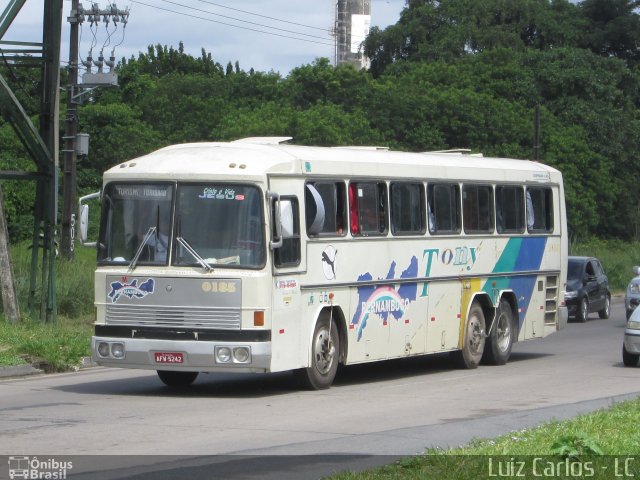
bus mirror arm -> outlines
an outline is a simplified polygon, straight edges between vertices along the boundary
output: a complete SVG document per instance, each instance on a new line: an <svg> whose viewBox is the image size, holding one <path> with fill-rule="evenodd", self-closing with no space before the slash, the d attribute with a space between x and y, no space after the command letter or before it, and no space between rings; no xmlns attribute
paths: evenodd
<svg viewBox="0 0 640 480"><path fill-rule="evenodd" d="M273 236L273 240L270 241L270 246L271 250L282 247L283 243L282 230L280 214L280 197L278 193L272 192L266 192L267 199L271 200L274 211L275 217L275 233Z"/></svg>

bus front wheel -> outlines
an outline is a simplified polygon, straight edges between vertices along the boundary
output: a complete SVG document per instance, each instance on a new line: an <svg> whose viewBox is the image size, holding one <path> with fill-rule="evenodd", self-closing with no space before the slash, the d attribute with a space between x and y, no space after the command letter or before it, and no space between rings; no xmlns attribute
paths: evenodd
<svg viewBox="0 0 640 480"><path fill-rule="evenodd" d="M166 386L171 387L177 388L190 386L194 382L198 375L198 372L169 371L158 370L157 373L159 378Z"/></svg>
<svg viewBox="0 0 640 480"><path fill-rule="evenodd" d="M338 331L335 322L326 317L320 319L316 325L313 336L311 346L311 363L310 367L297 370L296 375L304 387L315 390L326 389L330 387L333 382L337 371L339 359L339 340Z"/></svg>
<svg viewBox="0 0 640 480"><path fill-rule="evenodd" d="M485 320L483 311L481 307L478 303L474 303L469 312L465 325L463 345L462 349L451 353L452 358L461 368L472 369L477 368L482 358L485 346Z"/></svg>
<svg viewBox="0 0 640 480"><path fill-rule="evenodd" d="M508 301L503 299L500 303L496 315L495 324L491 327L491 332L487 338L489 343L485 347L483 358L484 362L494 365L504 365L508 361L512 349L515 331L513 325L513 312Z"/></svg>

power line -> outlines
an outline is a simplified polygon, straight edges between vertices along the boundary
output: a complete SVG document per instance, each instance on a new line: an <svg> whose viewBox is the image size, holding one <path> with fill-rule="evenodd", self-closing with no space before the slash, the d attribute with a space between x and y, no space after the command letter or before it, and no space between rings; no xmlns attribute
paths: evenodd
<svg viewBox="0 0 640 480"><path fill-rule="evenodd" d="M186 13L173 10L155 5L151 5L138 0L130 0L134 3L156 9L188 17L232 27L256 32L266 34L283 38L287 38L300 41L322 45L333 46L332 43L321 42L303 38L280 34L238 25L236 25L207 18L204 18ZM270 29L275 27L266 27ZM298 34L295 32L289 32L291 33ZM190 9L194 7L186 7ZM207 13L212 13L204 11Z"/></svg>
<svg viewBox="0 0 640 480"><path fill-rule="evenodd" d="M303 33L271 26L249 21L216 13L194 7L169 0L161 0L166 3L185 8L208 14L230 19L236 21L242 22L248 24L254 25L293 34L298 35L325 40L325 37L320 37L316 35L307 34Z"/></svg>
<svg viewBox="0 0 640 480"><path fill-rule="evenodd" d="M219 7L242 13L272 20L284 23L288 23L294 25L323 31L327 30L324 28L313 26L303 24L268 16L230 7L212 2L205 0L197 0L197 1Z"/></svg>

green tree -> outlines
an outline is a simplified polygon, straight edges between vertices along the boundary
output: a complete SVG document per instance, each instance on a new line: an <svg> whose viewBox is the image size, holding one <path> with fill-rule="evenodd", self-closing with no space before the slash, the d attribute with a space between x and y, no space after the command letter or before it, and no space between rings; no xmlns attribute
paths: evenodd
<svg viewBox="0 0 640 480"><path fill-rule="evenodd" d="M338 145L378 145L382 142L380 135L371 125L365 111L355 111L347 112L341 106L330 104L318 104L307 109L297 112L292 122L292 134L296 142L300 144L325 146Z"/></svg>
<svg viewBox="0 0 640 480"><path fill-rule="evenodd" d="M334 68L327 58L318 58L311 64L295 68L283 82L283 87L291 104L297 107L306 108L318 104L335 104L340 105L345 109L355 109L363 107L371 97L371 77L366 71L357 70L351 65L344 64Z"/></svg>
<svg viewBox="0 0 640 480"><path fill-rule="evenodd" d="M640 5L640 1L636 0L583 0L579 5L588 22L583 45L598 54L605 56L613 56L627 61L631 64L636 64L640 59L640 15L636 12Z"/></svg>
<svg viewBox="0 0 640 480"><path fill-rule="evenodd" d="M408 0L406 8L402 11L399 22L383 30L373 27L364 44L364 52L371 60L371 71L377 77L392 63L400 61L425 61L444 60L448 61L468 55L498 48L517 50L528 48L546 49L574 45L580 38L585 24L579 13L578 8L567 0L521 0L517 1L499 0Z"/></svg>
<svg viewBox="0 0 640 480"><path fill-rule="evenodd" d="M80 161L78 165L79 190L94 190L100 186L99 182L102 172L121 162L150 152L164 145L165 140L147 124L142 120L139 112L131 107L123 104L111 104L103 105L89 104L82 108L79 115L81 131L90 134L90 151L87 159Z"/></svg>
<svg viewBox="0 0 640 480"><path fill-rule="evenodd" d="M294 114L293 108L289 106L274 102L266 102L259 106L255 107L245 107L231 110L225 115L217 131L219 140L234 140L247 137L256 136L291 136L293 132L291 130L291 125Z"/></svg>

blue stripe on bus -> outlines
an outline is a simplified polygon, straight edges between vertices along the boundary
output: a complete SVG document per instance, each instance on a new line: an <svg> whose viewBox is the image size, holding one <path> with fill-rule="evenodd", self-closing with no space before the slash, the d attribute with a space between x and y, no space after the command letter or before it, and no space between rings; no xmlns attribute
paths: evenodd
<svg viewBox="0 0 640 480"><path fill-rule="evenodd" d="M510 238L494 268L493 273L507 273L522 271L534 271L540 268L547 241L547 237ZM522 326L536 283L537 275L527 275L509 278L501 277L489 278L485 283L483 290L490 295L495 291L509 289L513 291L518 302L519 312L519 326Z"/></svg>

